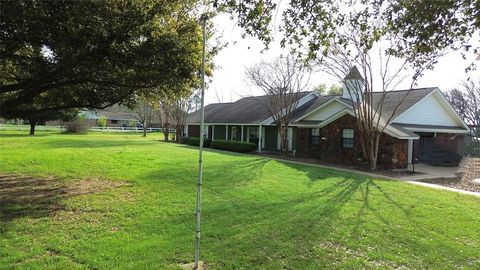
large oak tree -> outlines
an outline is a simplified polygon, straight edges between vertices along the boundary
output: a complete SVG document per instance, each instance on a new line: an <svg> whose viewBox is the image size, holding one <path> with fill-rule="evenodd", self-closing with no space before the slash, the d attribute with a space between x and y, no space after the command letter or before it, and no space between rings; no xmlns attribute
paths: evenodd
<svg viewBox="0 0 480 270"><path fill-rule="evenodd" d="M172 89L183 89L197 85L197 76L201 61L201 29L195 12L197 1L117 1L113 0L97 1L19 1L0 1L0 116L7 118L27 118L33 115L79 107L102 108L121 101L127 103L136 93L145 92L177 95Z"/></svg>

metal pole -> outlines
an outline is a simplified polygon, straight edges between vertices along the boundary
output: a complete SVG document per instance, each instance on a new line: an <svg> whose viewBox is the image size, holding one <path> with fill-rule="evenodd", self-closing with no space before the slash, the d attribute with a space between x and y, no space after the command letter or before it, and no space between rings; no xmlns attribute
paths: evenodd
<svg viewBox="0 0 480 270"><path fill-rule="evenodd" d="M206 43L206 25L207 17L205 13L201 18L201 20L203 23L203 45L202 64L202 68L201 70L202 74L201 97L201 101L200 116L201 120L200 127L200 136L199 159L198 175L197 188L197 202L195 214L196 214L195 245L195 260L193 269L198 269L200 254L200 243L201 221L201 198L202 186L203 164L203 160L204 124L204 102L205 80L205 65Z"/></svg>

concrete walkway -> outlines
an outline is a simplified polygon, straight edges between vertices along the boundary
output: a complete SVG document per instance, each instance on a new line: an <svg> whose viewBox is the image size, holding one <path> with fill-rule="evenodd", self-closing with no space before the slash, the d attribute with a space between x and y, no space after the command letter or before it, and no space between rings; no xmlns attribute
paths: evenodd
<svg viewBox="0 0 480 270"><path fill-rule="evenodd" d="M476 196L479 197L480 197L480 192L467 191L465 190L448 187L440 185L422 182L414 181L407 181L407 183L423 186L431 188L446 190L463 194Z"/></svg>
<svg viewBox="0 0 480 270"><path fill-rule="evenodd" d="M415 164L414 168L413 170L413 165L409 164L408 169L412 171L423 173L421 174L408 175L400 177L401 180L410 181L429 179L444 178L456 178L457 174L462 172L463 168L461 165L458 167L449 167L433 166L425 164Z"/></svg>
<svg viewBox="0 0 480 270"><path fill-rule="evenodd" d="M461 172L462 167L439 167L422 164L416 164L415 171L422 172L425 174L410 175L404 176L392 177L380 174L368 172L352 169L343 168L339 167L316 164L309 163L289 160L279 158L269 157L264 157L267 158L283 162L312 166L322 168L331 169L339 171L348 172L367 176L378 179L386 179L398 181L403 181L410 184L418 185L431 188L450 191L473 196L480 197L480 192L475 192L458 189L435 184L428 183L416 181L417 180L428 179L443 178L447 178L456 177L455 173Z"/></svg>

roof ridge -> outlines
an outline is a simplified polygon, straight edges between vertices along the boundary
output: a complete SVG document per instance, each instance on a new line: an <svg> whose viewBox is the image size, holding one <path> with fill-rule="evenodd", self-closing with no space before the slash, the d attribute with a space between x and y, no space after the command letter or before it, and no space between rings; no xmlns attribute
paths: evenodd
<svg viewBox="0 0 480 270"><path fill-rule="evenodd" d="M385 91L386 93L397 92L415 91L426 90L433 90L439 87L423 87L421 88L416 88L400 90ZM384 91L379 91L377 92L371 92L374 93L384 93Z"/></svg>

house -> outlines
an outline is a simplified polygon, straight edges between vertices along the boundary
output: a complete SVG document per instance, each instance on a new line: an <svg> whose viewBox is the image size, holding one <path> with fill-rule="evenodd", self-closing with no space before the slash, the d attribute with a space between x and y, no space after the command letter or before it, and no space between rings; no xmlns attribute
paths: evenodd
<svg viewBox="0 0 480 270"><path fill-rule="evenodd" d="M123 127L137 126L138 121L134 113L122 112L116 112L105 110L83 110L79 113L84 116L91 126L98 126L98 120L102 118L106 118L106 127L120 127L125 126Z"/></svg>
<svg viewBox="0 0 480 270"><path fill-rule="evenodd" d="M378 165L389 169L406 168L413 160L438 165L457 165L459 161L457 152L458 144L462 142L465 134L469 133L469 128L458 115L437 87L430 87L381 93L373 93L373 102L377 105L384 94L382 118L387 119L391 118L390 124L386 127L381 137L379 150ZM321 96L313 92L303 92L298 95L298 104L293 113L293 118L288 129L288 148L295 156L318 159L328 163L353 164L362 162L362 153L358 137L351 97L344 86L343 94L338 96L331 95ZM256 143L259 151L279 151L280 143L277 128L268 111L261 101L269 96L243 98L235 102L211 104L205 107L205 137L214 140L236 140ZM200 137L200 111L195 111L187 117L185 133L191 137ZM363 80L355 67L345 79L345 84Z"/></svg>

